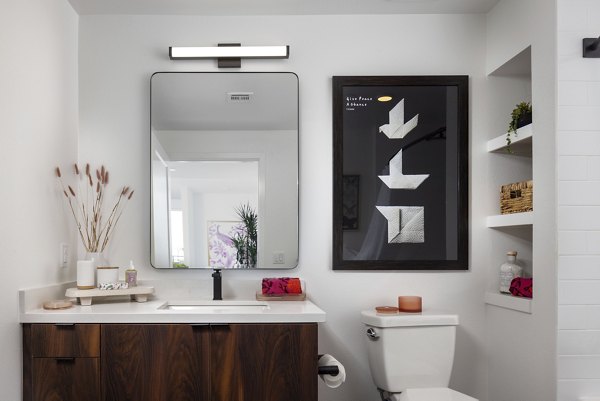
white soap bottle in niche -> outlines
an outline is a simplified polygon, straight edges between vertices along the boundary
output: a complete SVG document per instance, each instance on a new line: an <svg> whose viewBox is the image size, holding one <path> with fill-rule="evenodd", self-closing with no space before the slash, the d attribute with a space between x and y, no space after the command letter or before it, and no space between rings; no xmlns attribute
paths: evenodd
<svg viewBox="0 0 600 401"><path fill-rule="evenodd" d="M512 280L517 277L521 277L522 273L522 268L516 261L517 251L508 251L507 254L507 261L500 266L500 289L499 287L501 293L511 293L509 291Z"/></svg>

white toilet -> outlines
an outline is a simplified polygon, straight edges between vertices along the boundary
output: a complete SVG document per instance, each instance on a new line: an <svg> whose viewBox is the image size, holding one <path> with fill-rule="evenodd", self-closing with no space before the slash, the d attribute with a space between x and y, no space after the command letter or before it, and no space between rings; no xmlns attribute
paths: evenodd
<svg viewBox="0 0 600 401"><path fill-rule="evenodd" d="M456 327L458 323L458 315L425 312L416 314L401 313L394 315L380 315L373 311L363 311L361 320L366 326L366 339L369 363L372 377L381 395L382 400L399 401L477 401L476 399L448 388L454 358Z"/></svg>

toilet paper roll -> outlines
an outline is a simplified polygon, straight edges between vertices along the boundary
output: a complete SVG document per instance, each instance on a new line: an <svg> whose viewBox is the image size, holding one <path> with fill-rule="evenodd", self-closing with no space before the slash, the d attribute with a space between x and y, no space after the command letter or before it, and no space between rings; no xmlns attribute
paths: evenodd
<svg viewBox="0 0 600 401"><path fill-rule="evenodd" d="M331 388L337 388L345 381L346 375L344 366L335 358L329 354L324 354L318 361L318 366L337 366L340 372L335 376L328 374L319 375L326 385Z"/></svg>

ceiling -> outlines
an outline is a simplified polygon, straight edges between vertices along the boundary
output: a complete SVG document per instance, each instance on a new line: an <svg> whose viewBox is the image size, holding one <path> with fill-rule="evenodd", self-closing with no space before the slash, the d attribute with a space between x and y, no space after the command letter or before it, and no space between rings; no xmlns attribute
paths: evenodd
<svg viewBox="0 0 600 401"><path fill-rule="evenodd" d="M499 0L68 0L80 15L95 14L172 15L322 15L367 14L441 14L487 13Z"/></svg>

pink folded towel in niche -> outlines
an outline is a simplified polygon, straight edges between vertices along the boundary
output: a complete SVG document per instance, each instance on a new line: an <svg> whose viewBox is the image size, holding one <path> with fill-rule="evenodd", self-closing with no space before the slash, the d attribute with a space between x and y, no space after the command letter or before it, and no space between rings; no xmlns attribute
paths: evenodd
<svg viewBox="0 0 600 401"><path fill-rule="evenodd" d="M512 280L509 290L513 296L516 296L528 298L532 298L533 286L533 279L529 278L517 277Z"/></svg>
<svg viewBox="0 0 600 401"><path fill-rule="evenodd" d="M281 277L283 278L262 278L262 294L267 295L296 294L301 294L302 290L300 280L299 278Z"/></svg>

